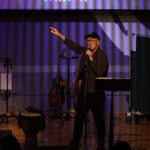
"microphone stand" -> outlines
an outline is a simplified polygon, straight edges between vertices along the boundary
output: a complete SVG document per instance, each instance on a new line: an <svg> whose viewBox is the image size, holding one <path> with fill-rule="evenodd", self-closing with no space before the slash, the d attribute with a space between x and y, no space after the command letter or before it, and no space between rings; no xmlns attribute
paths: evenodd
<svg viewBox="0 0 150 150"><path fill-rule="evenodd" d="M87 83L88 79L88 75L89 65L89 56L87 56L87 60L85 64L85 89L84 94L85 92L84 101L84 113L86 116L86 99L87 89L87 85L88 81ZM83 150L88 150L86 145L86 141L87 127L87 119L85 115L85 144L84 142L85 146Z"/></svg>
<svg viewBox="0 0 150 150"><path fill-rule="evenodd" d="M67 97L67 110L64 118L61 125L62 128L66 119L68 122L69 119L70 114L69 116L70 112L71 114L70 110L70 102L71 94L69 86L69 79L70 81L69 75L70 69L69 71L70 63L71 58L72 59L76 59L79 57L74 56L70 58L68 57L69 58L64 57L60 57L67 60L68 64L68 84ZM74 114L74 113L73 112L73 114Z"/></svg>

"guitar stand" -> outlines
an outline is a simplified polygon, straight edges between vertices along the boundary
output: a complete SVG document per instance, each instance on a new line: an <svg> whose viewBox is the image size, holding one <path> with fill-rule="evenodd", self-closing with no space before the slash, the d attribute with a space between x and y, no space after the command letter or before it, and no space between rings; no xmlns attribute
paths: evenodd
<svg viewBox="0 0 150 150"><path fill-rule="evenodd" d="M63 110L61 109L57 109L59 110L51 108L49 111L49 114L44 115L49 117L49 121L52 119L58 118L62 118Z"/></svg>
<svg viewBox="0 0 150 150"><path fill-rule="evenodd" d="M2 122L1 120L0 125L4 122L5 122L5 118L6 120L7 125L8 123L8 117L13 117L14 116L15 118L19 118L18 117L11 114L12 113L8 112L8 99L10 98L10 94L11 94L9 90L8 92L8 73L9 75L8 70L10 64L10 69L12 69L12 64L8 56L5 56L5 60L4 58L2 62L4 63L4 69L6 65L7 69L7 88L5 92L4 90L4 98L1 99L6 100L6 102L7 112L3 114L0 115L0 118L2 118Z"/></svg>
<svg viewBox="0 0 150 150"><path fill-rule="evenodd" d="M61 125L63 127L65 120L69 121L70 117L70 114L74 114L75 116L75 113L71 112L70 109L70 104L71 106L70 102L71 94L69 86L69 82L70 80L69 75L70 69L69 71L70 61L71 59L75 59L79 58L76 56L74 56L70 58L62 57L60 58L66 59L68 63L68 84L67 97L67 110L66 110L64 118Z"/></svg>

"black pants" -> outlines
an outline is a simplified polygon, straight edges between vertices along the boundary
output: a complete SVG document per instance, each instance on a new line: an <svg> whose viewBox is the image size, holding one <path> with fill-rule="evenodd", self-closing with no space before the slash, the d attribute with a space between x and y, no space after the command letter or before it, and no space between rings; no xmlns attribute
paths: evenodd
<svg viewBox="0 0 150 150"><path fill-rule="evenodd" d="M78 144L80 140L82 133L83 126L84 120L89 110L90 108L91 110L96 124L97 130L97 140L99 140L104 141L105 137L105 126L103 114L104 105L105 97L104 93L87 93L86 98L86 110L84 113L84 92L82 91L81 90L78 94L77 106L76 113L75 121L74 126L73 141Z"/></svg>

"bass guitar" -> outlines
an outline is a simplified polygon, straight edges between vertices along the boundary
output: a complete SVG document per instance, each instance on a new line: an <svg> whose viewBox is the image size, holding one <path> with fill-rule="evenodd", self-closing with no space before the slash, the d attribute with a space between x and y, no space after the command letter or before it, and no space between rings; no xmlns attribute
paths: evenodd
<svg viewBox="0 0 150 150"><path fill-rule="evenodd" d="M50 90L49 97L50 106L53 108L62 108L64 106L65 102L65 92L64 92L66 85L66 81L59 77L60 71L60 65L61 59L60 59L62 56L63 58L66 51L65 49L64 49L60 56L59 60L58 68L57 73L57 77L53 79L52 84L52 89Z"/></svg>

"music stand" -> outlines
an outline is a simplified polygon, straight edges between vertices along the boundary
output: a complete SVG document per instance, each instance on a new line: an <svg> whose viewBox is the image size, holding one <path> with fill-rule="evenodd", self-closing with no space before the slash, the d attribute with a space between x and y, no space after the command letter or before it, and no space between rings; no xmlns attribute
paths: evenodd
<svg viewBox="0 0 150 150"><path fill-rule="evenodd" d="M116 91L129 91L129 90L131 87L131 79L127 78L128 79L114 78L110 78L102 77L98 77L100 78L96 78L96 89L98 90L102 90L111 91L111 103L110 110L111 108L110 113L110 122L109 137L109 145L108 149L111 150L112 150L114 137L113 128L113 92Z"/></svg>
<svg viewBox="0 0 150 150"><path fill-rule="evenodd" d="M8 72L9 68L9 65L11 70L12 68L12 64L8 56L7 55L2 57L1 56L0 61L4 63L4 69L6 66L7 71L6 72L7 75L6 76L7 80L6 78L7 81L6 86L7 87L5 92L4 90L4 94L5 98L2 100L6 100L6 102L7 112L1 115L0 116L1 117L3 117L1 123L0 121L0 126L4 121L5 123L5 117L7 119L6 122L8 125L8 117L11 117L12 116L16 118L18 117L16 116L11 115L8 110L8 99L9 99L11 94L9 90L8 83L9 70Z"/></svg>

